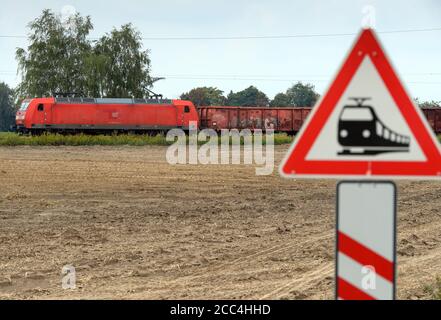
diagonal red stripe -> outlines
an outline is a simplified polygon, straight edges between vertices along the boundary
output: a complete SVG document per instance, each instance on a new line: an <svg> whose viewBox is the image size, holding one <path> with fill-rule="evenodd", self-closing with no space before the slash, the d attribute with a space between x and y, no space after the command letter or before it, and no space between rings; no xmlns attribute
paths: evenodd
<svg viewBox="0 0 441 320"><path fill-rule="evenodd" d="M370 265L375 268L375 272L391 282L394 282L394 263L386 259L382 256L373 251L345 234L339 231L338 234L338 251L346 255L356 261L362 265Z"/></svg>
<svg viewBox="0 0 441 320"><path fill-rule="evenodd" d="M345 300L376 300L376 299L362 291L348 282L343 279L339 277L338 276L337 283L337 296L342 299Z"/></svg>

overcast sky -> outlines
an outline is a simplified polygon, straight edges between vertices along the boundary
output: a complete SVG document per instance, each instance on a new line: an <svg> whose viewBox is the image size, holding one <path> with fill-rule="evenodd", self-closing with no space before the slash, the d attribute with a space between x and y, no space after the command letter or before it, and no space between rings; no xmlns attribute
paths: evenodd
<svg viewBox="0 0 441 320"><path fill-rule="evenodd" d="M28 33L27 24L47 8L59 13L72 12L72 7L83 15L90 15L94 26L91 37L98 37L114 28L130 22L147 38L200 37L240 37L330 34L334 36L264 39L226 39L144 40L144 48L151 50L152 70L154 76L164 76L168 79L155 83L154 90L169 98L174 98L194 87L201 86L215 86L226 92L241 90L254 84L271 98L277 93L284 91L295 81L300 80L314 84L320 94L326 89L354 40L354 35L338 36L334 34L356 34L360 29L363 16L362 10L367 5L374 6L377 31L436 29L432 31L380 33L379 37L412 96L427 100L441 100L441 0L390 0L386 1L330 0L287 1L240 0L230 1L182 0L145 1L137 0L107 0L103 1L77 0L66 1L44 0L36 1L8 0L3 2L0 14L0 36L22 36ZM28 46L26 38L0 37L0 79L15 87L19 80L16 74L15 48Z"/></svg>

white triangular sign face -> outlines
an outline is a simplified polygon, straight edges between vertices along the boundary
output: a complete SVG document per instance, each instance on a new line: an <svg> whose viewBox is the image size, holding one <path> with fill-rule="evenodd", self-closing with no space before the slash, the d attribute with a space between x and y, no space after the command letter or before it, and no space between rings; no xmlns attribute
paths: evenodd
<svg viewBox="0 0 441 320"><path fill-rule="evenodd" d="M329 89L313 109L280 167L281 175L287 177L351 177L364 178L387 177L424 178L441 176L441 155L439 143L422 113L406 92L374 34L373 30L367 29L362 32L356 42Z"/></svg>
<svg viewBox="0 0 441 320"><path fill-rule="evenodd" d="M379 75L370 58L366 56L332 112L328 120L315 141L306 158L308 160L348 160L367 159L364 150L378 153L368 156L374 160L404 160L425 161L426 159L418 143ZM344 135L347 130L343 129L340 133L337 126L347 118L352 116L357 119L371 121L374 117L370 109L363 106L370 106L384 126L378 122L373 131L368 127L361 132L357 132L362 140L369 140L375 135L380 135L398 144L409 138L409 147L392 147L368 146L362 141L357 145L347 148L339 143L338 135ZM369 97L359 108L354 98ZM347 132L348 136L354 132ZM344 150L348 150L346 155Z"/></svg>

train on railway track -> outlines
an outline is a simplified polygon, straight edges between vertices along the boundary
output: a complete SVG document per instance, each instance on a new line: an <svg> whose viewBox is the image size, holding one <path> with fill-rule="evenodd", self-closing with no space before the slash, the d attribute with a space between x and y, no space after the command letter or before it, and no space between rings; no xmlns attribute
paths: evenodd
<svg viewBox="0 0 441 320"><path fill-rule="evenodd" d="M46 98L36 98L24 100L16 114L16 130L21 133L28 133L37 134L45 132L72 133L107 133L111 132L156 133L165 132L174 128L181 128L187 131L193 123L200 129L209 128L216 130L227 129L272 129L277 132L285 132L289 134L294 134L298 132L311 110L311 107L253 107L231 106L209 106L195 107L191 101L154 98L149 99L59 97L50 97ZM435 133L441 134L441 108L428 108L422 110ZM405 144L405 137L399 137L401 141Z"/></svg>

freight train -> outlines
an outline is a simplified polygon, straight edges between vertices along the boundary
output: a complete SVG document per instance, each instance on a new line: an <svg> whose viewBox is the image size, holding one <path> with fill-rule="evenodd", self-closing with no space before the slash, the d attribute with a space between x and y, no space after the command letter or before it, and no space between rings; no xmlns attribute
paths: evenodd
<svg viewBox="0 0 441 320"><path fill-rule="evenodd" d="M277 132L285 132L289 134L296 134L311 111L311 107L250 107L228 106L206 106L196 108L192 102L183 100L153 99L130 99L63 97L52 97L48 98L25 99L16 114L16 128L19 133L36 133L49 132L72 133L80 132L93 133L122 132L135 132L152 133L165 132L173 128L189 129L192 123L196 123L199 129L210 128L215 130L228 129L272 129ZM441 134L441 108L422 109L435 133Z"/></svg>

